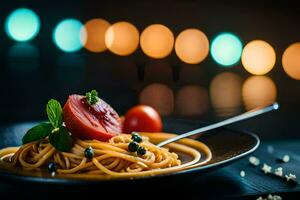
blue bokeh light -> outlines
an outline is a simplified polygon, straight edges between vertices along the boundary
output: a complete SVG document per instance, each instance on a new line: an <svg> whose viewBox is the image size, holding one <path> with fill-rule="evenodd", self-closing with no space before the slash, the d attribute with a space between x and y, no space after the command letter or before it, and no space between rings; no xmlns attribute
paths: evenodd
<svg viewBox="0 0 300 200"><path fill-rule="evenodd" d="M225 66L231 66L233 65L239 61L242 53L242 47L243 49L242 43L239 38L235 35L231 33L221 33L215 38L214 39L211 46L211 54L213 59L219 64Z"/></svg>
<svg viewBox="0 0 300 200"><path fill-rule="evenodd" d="M75 52L79 50L83 47L84 40L86 36L86 32L84 31L84 27L82 23L75 19L73 19L69 18L71 19L66 19L60 22L56 27L53 34L53 39L58 48L66 52Z"/></svg>
<svg viewBox="0 0 300 200"><path fill-rule="evenodd" d="M25 8L19 8L14 11L10 14L6 20L5 25L5 30L8 36L14 40L21 42L29 41L30 40L34 38L38 33L40 29L40 22L39 18L36 13L29 9Z"/></svg>

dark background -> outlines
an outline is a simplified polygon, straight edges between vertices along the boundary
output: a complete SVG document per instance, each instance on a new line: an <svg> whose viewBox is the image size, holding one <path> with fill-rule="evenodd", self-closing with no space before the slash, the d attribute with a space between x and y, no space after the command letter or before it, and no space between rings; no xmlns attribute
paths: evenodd
<svg viewBox="0 0 300 200"><path fill-rule="evenodd" d="M157 60L148 58L139 47L134 54L124 57L117 56L108 51L101 53L93 53L83 49L75 53L65 53L59 50L52 41L52 33L55 26L63 19L73 17L84 23L93 18L103 18L112 23L120 21L128 21L135 25L140 32L150 24L160 23L165 25L171 29L175 37L184 29L193 27L202 30L207 36L210 42L218 33L228 31L237 34L241 39L244 45L253 39L263 39L272 45L276 52L276 64L272 71L265 75L273 80L277 89L277 101L282 105L280 110L234 126L243 129L251 130L265 138L298 137L300 130L298 124L300 120L299 114L300 108L300 81L293 80L284 73L281 63L282 52L291 44L300 41L300 7L291 1L211 1L198 1L194 0L180 1L118 1L114 0L104 1L52 1L48 0L40 1L0 1L0 89L1 93L0 104L0 123L4 126L11 123L40 120L45 119L45 105L48 99L55 98L61 102L65 101L68 95L74 93L84 94L87 90L96 89L100 92L100 96L112 105L120 114L124 114L130 107L139 103L139 95L143 88L153 83L161 83L171 88L176 103L176 95L183 86L193 85L200 86L206 93L208 98L210 93L209 86L215 76L224 72L233 72L241 78L242 82L251 76L242 66L240 62L229 68L225 68L215 63L209 55L202 63L195 65L186 65L178 59L173 51L171 55L164 59ZM39 15L41 22L41 28L38 36L28 43L18 43L9 39L4 30L4 22L9 13L20 7L27 7L32 9ZM241 99L238 108L222 108L222 112L233 109L237 111L222 115L209 101L207 111L191 116L182 115L175 106L170 115L164 116L166 118L185 118L202 121L212 122L245 110Z"/></svg>

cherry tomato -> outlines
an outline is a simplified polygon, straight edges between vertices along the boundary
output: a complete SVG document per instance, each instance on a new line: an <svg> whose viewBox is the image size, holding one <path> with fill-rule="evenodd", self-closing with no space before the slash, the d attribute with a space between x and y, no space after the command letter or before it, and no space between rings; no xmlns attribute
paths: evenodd
<svg viewBox="0 0 300 200"><path fill-rule="evenodd" d="M79 138L86 139L96 139L102 141L108 141L112 137L121 133L122 128L122 124L119 116L116 111L111 108L106 102L101 99L94 105L89 105L86 100L85 96L77 95L71 95L64 106L63 111L63 116L66 128L71 132L71 134Z"/></svg>
<svg viewBox="0 0 300 200"><path fill-rule="evenodd" d="M123 132L125 133L129 133L129 134L134 131L141 132L161 132L162 130L162 121L160 116L156 110L149 106L141 105L139 105L132 108L127 112L125 116L125 120L123 126Z"/></svg>

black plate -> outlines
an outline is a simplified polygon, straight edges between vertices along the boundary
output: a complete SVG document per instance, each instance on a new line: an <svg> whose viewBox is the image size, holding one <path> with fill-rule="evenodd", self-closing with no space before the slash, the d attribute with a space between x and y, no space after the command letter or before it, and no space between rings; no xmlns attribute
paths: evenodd
<svg viewBox="0 0 300 200"><path fill-rule="evenodd" d="M165 182L174 183L184 180L189 177L196 175L202 175L209 171L225 166L247 155L252 152L258 147L260 142L258 137L255 134L247 132L228 129L223 128L208 132L200 136L198 139L210 147L212 154L212 160L207 164L203 166L170 174L166 174L162 175L131 180L93 181L62 179L48 178L32 177L16 175L0 170L0 179L16 183L28 183L38 185L39 187L51 185L63 186L102 186L109 187L112 185L141 185L158 182L161 184ZM23 134L36 123L23 123L9 126L0 129L0 148L19 145ZM185 120L165 120L164 124L166 132L177 133L181 133L204 125L206 124Z"/></svg>

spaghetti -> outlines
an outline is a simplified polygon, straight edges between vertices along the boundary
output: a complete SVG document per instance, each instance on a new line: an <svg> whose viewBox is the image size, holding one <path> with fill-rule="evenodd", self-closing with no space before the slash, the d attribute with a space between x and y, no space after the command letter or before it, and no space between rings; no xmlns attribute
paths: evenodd
<svg viewBox="0 0 300 200"><path fill-rule="evenodd" d="M29 172L36 172L42 175L48 163L53 162L57 163L56 177L78 178L99 179L130 178L145 176L152 176L157 174L173 172L202 165L211 159L211 153L208 147L202 143L191 139L184 139L179 143L170 144L165 148L160 148L153 144L160 141L175 136L171 134L159 133L152 134L144 133L142 135L143 141L138 144L146 149L146 153L142 156L128 150L128 145L132 140L130 135L122 134L115 136L107 142L101 142L97 140L86 140L74 139L73 147L70 152L61 152L56 150L49 142L47 138L41 140L28 143L20 147L11 147L0 150L0 166L4 167L9 170L17 168L24 172L25 175ZM84 153L85 149L90 147L94 149L94 156L90 159L85 157ZM189 157L188 161L183 162L180 157L180 153Z"/></svg>

